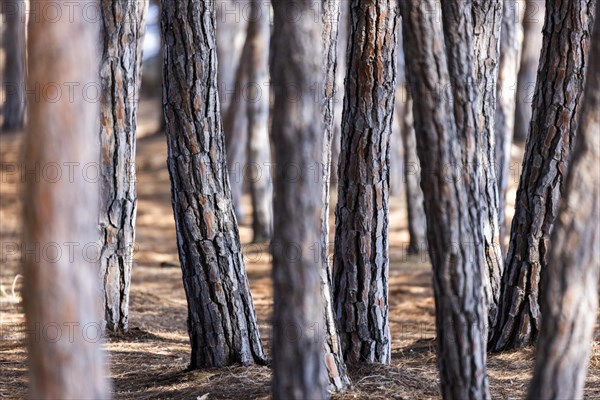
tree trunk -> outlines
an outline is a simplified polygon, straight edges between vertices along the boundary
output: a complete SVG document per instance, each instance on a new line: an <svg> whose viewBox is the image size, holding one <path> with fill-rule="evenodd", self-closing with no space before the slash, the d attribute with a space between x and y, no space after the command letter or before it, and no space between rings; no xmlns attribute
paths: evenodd
<svg viewBox="0 0 600 400"><path fill-rule="evenodd" d="M596 17L594 31L591 41L590 57L577 136L565 185L565 196L561 201L556 225L552 233L551 243L555 244L550 251L548 267L542 278L542 295L540 300L543 315L541 328L536 350L536 361L533 378L528 395L528 399L582 399L598 306L598 288L600 249L598 242L600 238L600 192L598 183L600 179L600 150L598 134L600 130L600 19Z"/></svg>
<svg viewBox="0 0 600 400"><path fill-rule="evenodd" d="M25 2L22 0L3 0L2 7L3 28L3 39L1 44L4 54L5 66L4 64L2 90L4 90L4 101L2 113L3 117L2 132L5 132L22 129L24 120L25 104L25 92L24 94L26 73L25 58L26 53L25 22Z"/></svg>
<svg viewBox="0 0 600 400"><path fill-rule="evenodd" d="M351 4L351 15L347 71L342 124L341 150L338 171L338 201L336 211L336 224L334 262L334 300L343 351L347 362L389 363L391 354L391 342L388 317L388 241L389 141L391 132L396 84L397 59L396 55L398 16L395 2L391 0L377 0L369 2L353 0Z"/></svg>
<svg viewBox="0 0 600 400"><path fill-rule="evenodd" d="M238 230L234 216L227 173L216 80L217 64L215 41L215 16L214 3L197 0L177 1L162 0L162 34L165 45L164 90L164 111L167 124L168 164L172 189L172 201L176 225L179 255L188 305L188 329L192 350L190 368L219 367L235 363L261 363L265 361L242 256Z"/></svg>
<svg viewBox="0 0 600 400"><path fill-rule="evenodd" d="M545 0L526 0L526 7L523 18L523 42L518 76L517 79L517 95L515 115L514 141L520 144L524 143L527 137L531 120L533 98L536 86L536 79L543 39L542 30L544 25L545 13Z"/></svg>
<svg viewBox="0 0 600 400"><path fill-rule="evenodd" d="M128 319L129 291L134 252L135 223L137 198L135 183L135 150L137 109L141 79L141 53L145 24L145 18L147 3L131 0L117 3L111 1L103 0L101 6L104 45L100 69L102 90L100 138L101 151L100 164L100 215L99 220L101 239L101 247L99 259L100 275L104 285L104 309L107 328L112 331L128 331Z"/></svg>
<svg viewBox="0 0 600 400"><path fill-rule="evenodd" d="M98 181L86 174L87 166L96 165L100 154L97 139L97 107L80 87L75 87L69 96L51 99L36 91L58 82L80 82L92 85L98 85L98 55L95 51L98 40L99 25L84 19L80 9L75 8L72 19L49 20L43 13L30 21L28 35L29 73L28 88L37 88L28 106L28 123L24 140L24 170L37 172L25 174L23 201L23 242L25 250L22 256L24 275L23 297L27 325L30 398L104 399L111 397L102 347L102 318L100 314L100 286L94 254L99 238L97 227ZM40 179L39 168L56 171L57 179Z"/></svg>
<svg viewBox="0 0 600 400"><path fill-rule="evenodd" d="M413 102L408 91L405 94L406 101L403 108L402 123L401 132L404 149L404 183L405 187L407 211L409 238L409 242L407 250L408 254L414 254L427 250L426 214L425 216L423 193L420 184L421 176L421 168L417 152L417 148L413 117Z"/></svg>
<svg viewBox="0 0 600 400"><path fill-rule="evenodd" d="M247 152L248 161L246 171L253 174L248 177L252 202L252 216L253 242L259 242L270 240L272 231L272 184L270 170L271 154L269 132L269 59L268 46L270 38L269 13L269 3L265 3L265 0L250 0L250 14L248 25L247 41L250 47L250 56L247 62L249 85L246 98L248 127Z"/></svg>
<svg viewBox="0 0 600 400"><path fill-rule="evenodd" d="M321 259L322 267L320 273L325 327L324 356L330 385L334 391L343 391L350 386L350 378L348 377L332 303L332 278L329 260L329 214L330 182L332 162L332 143L335 133L335 101L337 94L336 82L338 65L337 60L338 50L337 46L341 5L339 1L333 0L322 0L322 37L324 60L322 70L324 79L321 111L324 133L322 159L322 204L321 227Z"/></svg>
<svg viewBox="0 0 600 400"><path fill-rule="evenodd" d="M506 233L505 211L508 187L512 140L514 131L516 94L514 86L517 79L520 51L521 28L518 17L517 3L505 2L503 9L501 38L500 65L497 87L498 95L496 106L496 143L495 148L498 191L498 212L499 238L501 248L504 248Z"/></svg>
<svg viewBox="0 0 600 400"><path fill-rule="evenodd" d="M485 263L479 237L478 214L470 211L475 209L469 191L477 187L477 177L446 166L462 165L463 160L476 159L476 147L472 145L461 148L460 143L465 132L457 129L452 104L447 98L451 97L448 66L443 50L444 46L442 30L435 14L431 13L435 6L434 0L424 0L420 2L399 2L402 12L404 48L406 57L407 76L415 97L420 100L413 103L417 149L422 169L421 184L424 195L428 229L427 234L433 271L433 283L436 308L436 325L442 397L446 399L489 399L488 383L485 367L486 361L485 344L487 315L482 288L484 281ZM469 106L459 100L474 100L472 96L459 97L455 95L455 104ZM463 66L469 68L470 62L466 62ZM473 91L473 86L465 86Z"/></svg>
<svg viewBox="0 0 600 400"><path fill-rule="evenodd" d="M322 45L319 3L308 0L273 1L274 29L272 37L271 77L275 95L272 120L272 134L276 166L274 177L275 198L274 207L274 233L272 242L274 295L272 361L273 378L272 389L274 399L321 399L327 397L327 375L323 358L323 304L320 274L323 266L318 257L321 249L322 189L321 175L315 180L314 165L320 166L323 148L323 126L321 118L322 92L313 88L315 83L319 89L323 81L322 68L323 56ZM292 9L296 18L289 17Z"/></svg>
<svg viewBox="0 0 600 400"><path fill-rule="evenodd" d="M554 1L547 4L543 47L538 75L530 133L528 137L512 225L505 272L503 278L499 313L491 343L492 350L497 351L530 345L536 340L540 326L540 313L538 303L540 272L546 267L550 233L556 217L569 155L576 129L580 100L586 68L586 61L595 1L587 3Z"/></svg>

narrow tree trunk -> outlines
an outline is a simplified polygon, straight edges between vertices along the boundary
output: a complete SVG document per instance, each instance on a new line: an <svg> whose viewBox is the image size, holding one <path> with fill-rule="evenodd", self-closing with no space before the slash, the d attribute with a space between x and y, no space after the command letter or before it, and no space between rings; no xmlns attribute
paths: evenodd
<svg viewBox="0 0 600 400"><path fill-rule="evenodd" d="M51 399L104 399L110 397L102 346L102 319L98 305L101 300L98 294L101 286L97 274L97 263L90 259L98 242L97 219L98 184L84 172L89 165L96 165L100 154L97 139L97 104L87 101L86 94L80 87L71 92L73 96L63 96L55 102L35 91L28 106L28 121L24 142L24 171L38 171L47 167L57 171L57 180L40 179L39 173L25 175L23 199L23 248L32 250L23 252L24 287L23 291L28 340L29 397ZM73 19L49 20L44 13L30 20L28 35L29 72L27 87L41 89L57 82L84 82L91 85L98 85L98 56L95 45L98 41L99 25L83 18L81 8L75 7Z"/></svg>
<svg viewBox="0 0 600 400"><path fill-rule="evenodd" d="M532 113L532 106L536 83L537 74L543 38L542 31L544 25L545 15L545 0L526 0L526 7L523 18L523 40L519 70L517 81L517 95L515 115L514 141L521 144L525 142L529 131Z"/></svg>
<svg viewBox="0 0 600 400"><path fill-rule="evenodd" d="M442 397L446 399L489 399L488 382L485 369L486 359L485 347L487 314L482 289L484 281L485 262L478 238L480 234L477 213L469 212L475 208L469 193L472 187L477 188L477 178L453 168L447 169L449 165L462 165L464 159L476 159L476 146L461 146L461 132L457 130L452 103L447 100L451 95L447 61L443 51L444 47L442 30L433 12L436 3L432 0L425 0L418 2L401 2L404 43L408 79L415 98L420 100L413 103L417 149L422 169L421 184L424 195L428 229L427 233L433 271L433 283L436 308L436 324ZM461 98L455 95L454 100L474 100L472 96ZM463 65L469 67L469 61Z"/></svg>
<svg viewBox="0 0 600 400"><path fill-rule="evenodd" d="M335 0L322 0L322 32L323 52L325 61L322 66L324 81L321 111L324 133L322 159L322 204L321 227L321 259L322 267L320 273L325 326L324 357L330 385L334 391L343 391L350 386L350 378L348 377L332 303L332 278L329 260L329 215L330 181L332 161L332 145L335 129L335 101L337 93L336 81L338 77L337 48L340 13L340 2Z"/></svg>
<svg viewBox="0 0 600 400"><path fill-rule="evenodd" d="M499 73L497 86L498 96L496 107L496 142L495 149L498 192L498 214L499 236L500 246L504 248L506 233L505 211L508 187L512 140L514 129L516 93L515 86L519 67L521 28L518 17L517 3L505 2L503 8Z"/></svg>
<svg viewBox="0 0 600 400"><path fill-rule="evenodd" d="M404 150L404 182L406 198L409 238L409 244L407 250L408 254L414 254L427 250L426 214L425 216L423 193L420 185L421 175L421 168L417 152L417 148L413 116L413 102L407 90L405 95L406 101L403 109L401 133Z"/></svg>
<svg viewBox="0 0 600 400"><path fill-rule="evenodd" d="M398 16L394 0L376 0L368 2L353 0L351 4L350 43L348 47L348 68L346 80L339 169L334 262L334 300L343 351L347 362L389 363L391 354L391 342L388 317L388 237L389 145L394 107L397 60L396 56Z"/></svg>
<svg viewBox="0 0 600 400"><path fill-rule="evenodd" d="M145 26L145 18L147 3L132 0L115 3L111 1L103 0L101 6L104 45L100 69L102 92L100 138L101 150L100 165L100 214L99 221L101 237L101 248L99 257L100 275L104 285L104 309L107 328L113 331L128 331L129 290L134 251L135 224L137 197L135 183L135 150L137 109L141 79L141 51Z"/></svg>
<svg viewBox="0 0 600 400"><path fill-rule="evenodd" d="M273 376L272 389L274 399L321 399L327 397L327 375L323 358L323 306L321 279L322 265L315 253L321 250L322 184L311 171L321 162L323 147L323 125L321 119L322 91L313 89L323 83L322 69L323 58L319 3L308 0L273 1L274 17L274 29L272 37L271 77L275 95L273 110L272 133L276 166L274 178L275 197L274 208L274 232L272 244L274 295L272 361ZM290 11L298 12L291 18Z"/></svg>
<svg viewBox="0 0 600 400"><path fill-rule="evenodd" d="M233 211L227 173L216 80L217 63L215 43L215 16L214 3L199 0L175 1L162 0L162 34L165 45L164 90L164 111L167 125L168 163L172 189L172 200L177 232L179 255L188 305L188 329L192 350L190 368L218 367L236 363L261 363L265 361L242 256L238 230Z"/></svg>
<svg viewBox="0 0 600 400"><path fill-rule="evenodd" d="M590 354L598 306L598 284L600 265L600 223L600 185L600 146L598 134L600 130L600 18L596 17L590 52L581 116L576 140L565 185L565 196L561 201L556 225L553 231L551 241L554 245L550 251L548 267L542 278L541 306L543 315L541 328L536 350L536 361L533 378L528 395L528 399L582 399Z"/></svg>
<svg viewBox="0 0 600 400"><path fill-rule="evenodd" d="M25 2L22 0L4 0L2 5L3 31L2 49L4 53L5 64L4 65L2 90L4 90L4 101L2 113L3 117L2 132L5 132L22 129L24 120L25 102L24 92L25 86L26 69L25 62L26 49L25 32Z"/></svg>
<svg viewBox="0 0 600 400"><path fill-rule="evenodd" d="M538 302L540 272L546 267L550 233L556 217L569 155L575 134L585 71L595 1L585 3L552 1L547 4L543 47L538 75L530 133L528 137L512 225L505 272L503 277L499 314L491 344L494 351L516 348L531 344L536 340L540 327L540 312Z"/></svg>
<svg viewBox="0 0 600 400"><path fill-rule="evenodd" d="M269 3L264 0L250 0L250 14L248 25L247 41L250 47L250 54L247 62L249 85L246 98L248 127L247 152L248 161L246 170L249 175L248 177L252 202L252 216L253 242L260 242L270 239L272 231L272 184L270 170L271 154L269 132L269 59L268 46L270 38L269 13Z"/></svg>

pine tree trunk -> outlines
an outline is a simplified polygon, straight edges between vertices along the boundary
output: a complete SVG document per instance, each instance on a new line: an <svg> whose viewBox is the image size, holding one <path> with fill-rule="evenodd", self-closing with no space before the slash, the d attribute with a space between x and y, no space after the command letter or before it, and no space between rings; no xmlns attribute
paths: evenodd
<svg viewBox="0 0 600 400"><path fill-rule="evenodd" d="M271 154L269 132L269 59L268 46L270 38L269 13L269 3L264 0L250 0L250 14L248 25L247 41L250 47L250 55L247 63L249 83L246 97L248 128L247 153L248 161L247 165L248 177L252 202L252 216L253 242L259 242L270 240L272 231L272 183L270 171Z"/></svg>
<svg viewBox="0 0 600 400"><path fill-rule="evenodd" d="M404 182L406 197L409 238L409 244L407 250L408 254L415 254L427 250L426 214L425 216L423 193L420 184L421 176L421 168L417 152L417 148L413 116L413 101L408 92L405 94L406 100L403 110L401 131L404 150Z"/></svg>
<svg viewBox="0 0 600 400"><path fill-rule="evenodd" d="M101 153L100 162L100 220L101 248L99 257L100 275L104 285L104 309L107 328L112 331L128 331L129 290L134 251L135 224L137 197L135 183L135 158L136 120L141 78L141 52L145 26L145 18L147 3L132 0L115 3L111 1L103 0L101 6L104 45L100 68L102 91L100 138Z"/></svg>
<svg viewBox="0 0 600 400"><path fill-rule="evenodd" d="M164 111L167 125L168 163L172 189L172 201L177 232L178 248L188 306L188 329L192 350L190 368L219 367L235 363L261 363L265 361L259 336L259 332L242 256L238 230L231 201L216 82L217 64L215 41L215 16L214 3L199 0L179 1L162 1L162 34L165 45L164 90Z"/></svg>
<svg viewBox="0 0 600 400"><path fill-rule="evenodd" d="M391 354L391 342L388 317L388 235L389 145L394 107L397 60L396 55L398 18L396 3L392 0L377 0L369 2L353 0L351 4L350 43L348 47L348 60L342 124L341 150L338 171L338 201L336 211L336 224L334 262L334 300L343 351L347 362L389 363Z"/></svg>
<svg viewBox="0 0 600 400"><path fill-rule="evenodd" d="M514 85L517 80L520 52L521 25L519 24L517 3L506 3L503 8L501 39L500 64L497 87L498 95L496 113L496 142L495 149L498 191L499 195L498 210L499 237L501 248L504 248L506 234L505 210L508 187L512 140L514 129L516 93Z"/></svg>
<svg viewBox="0 0 600 400"><path fill-rule="evenodd" d="M413 103L417 149L422 169L421 184L424 195L428 229L427 234L433 271L433 282L436 310L436 325L442 398L447 399L489 399L488 382L485 368L486 360L485 345L487 316L483 290L485 263L481 247L477 239L480 234L477 213L470 212L475 208L470 197L479 193L471 189L478 186L476 176L462 173L455 168L447 169L448 165L462 165L463 160L476 159L476 146L460 146L464 133L457 128L450 96L449 71L445 55L443 34L435 14L430 12L436 7L434 0L424 0L420 2L399 2L402 12L404 49L406 57L407 76L415 98L420 100ZM459 97L454 95L455 102L461 99L474 101L473 97ZM468 121L470 128L472 133L475 121ZM466 85L465 89L474 90L473 85ZM462 66L467 68L472 64L465 62ZM461 101L459 105L470 106Z"/></svg>
<svg viewBox="0 0 600 400"><path fill-rule="evenodd" d="M274 295L272 361L273 378L272 391L274 399L321 399L327 397L327 374L323 360L323 305L321 282L322 265L318 256L321 250L322 186L321 177L314 174L315 165L320 166L323 148L323 126L321 118L322 92L313 88L320 88L323 81L322 70L323 54L322 43L319 3L308 0L273 1L274 29L272 37L271 77L275 96L272 119L272 135L276 165L274 177L275 198L274 207L274 233L272 242ZM296 18L289 17L292 10Z"/></svg>
<svg viewBox="0 0 600 400"><path fill-rule="evenodd" d="M598 134L600 130L600 19L596 17L594 31L591 41L590 57L577 136L565 184L565 194L561 201L556 225L552 233L551 242L555 244L550 251L548 267L542 278L541 308L543 313L542 324L536 350L536 362L533 377L528 395L528 399L582 399L593 337L598 305L598 284L600 265L600 223L600 185L600 146Z"/></svg>
<svg viewBox="0 0 600 400"><path fill-rule="evenodd" d="M539 63L543 37L542 32L545 16L545 0L526 0L526 7L523 18L523 42L518 76L517 81L517 97L515 115L514 141L521 144L525 142L528 134L531 120L533 98L536 86L537 71Z"/></svg>
<svg viewBox="0 0 600 400"><path fill-rule="evenodd" d="M36 171L47 167L58 171L57 179L40 179L39 173L25 175L23 199L23 248L33 250L23 252L24 287L23 292L28 341L29 398L60 399L106 399L111 396L102 346L102 318L100 314L100 283L97 273L97 263L92 258L99 239L97 225L98 183L86 173L87 166L96 165L100 156L97 137L97 103L90 102L81 86L73 88L72 95L51 100L37 91L33 93L28 106L28 122L24 140L24 171ZM58 82L84 82L90 85L98 85L98 56L94 44L98 42L99 25L83 18L80 7L74 6L73 19L48 20L48 15L43 13L30 21L28 35L29 70L27 81L28 88L43 88Z"/></svg>
<svg viewBox="0 0 600 400"><path fill-rule="evenodd" d="M595 1L587 3L574 2L564 3L558 0L547 3L543 46L538 75L530 133L528 137L511 230L505 273L503 277L499 314L491 344L492 350L497 351L521 347L535 343L540 327L540 312L538 302L540 272L546 268L550 233L556 217L569 155L575 135L585 72Z"/></svg>
<svg viewBox="0 0 600 400"><path fill-rule="evenodd" d="M333 309L332 296L332 281L331 268L329 262L329 215L330 181L332 162L332 143L335 133L335 103L338 88L336 86L338 64L337 60L338 50L337 46L341 3L335 0L322 0L322 32L323 52L325 61L322 68L324 77L322 106L321 111L324 133L322 159L322 204L321 227L321 259L322 267L320 273L325 328L324 355L330 386L335 391L345 391L351 384L347 372Z"/></svg>
<svg viewBox="0 0 600 400"><path fill-rule="evenodd" d="M25 57L26 53L25 22L25 2L22 0L4 0L2 4L2 15L0 16L3 20L3 34L2 47L5 62L3 72L3 81L2 86L4 101L2 112L3 117L2 132L5 132L22 129L24 120L25 104L25 93L26 61Z"/></svg>

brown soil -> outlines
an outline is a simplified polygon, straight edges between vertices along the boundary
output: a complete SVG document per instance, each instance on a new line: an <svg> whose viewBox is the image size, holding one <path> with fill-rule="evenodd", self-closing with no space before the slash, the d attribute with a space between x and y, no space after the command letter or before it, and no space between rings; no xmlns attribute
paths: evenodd
<svg viewBox="0 0 600 400"><path fill-rule="evenodd" d="M151 135L157 128L158 107L155 103L143 102L141 109L140 135L137 160L139 198L137 224L137 244L131 290L130 332L125 335L109 337L105 346L110 353L111 374L115 398L124 399L166 398L193 399L208 394L207 399L242 399L269 398L270 372L268 367L242 366L200 371L187 371L189 349L186 325L186 304L178 261L166 163L166 145L163 135ZM439 398L434 339L434 305L431 286L430 265L425 255L407 256L402 249L408 238L405 223L405 209L401 199L392 198L390 221L390 282L389 295L393 353L391 366L366 366L349 370L355 388L334 398L340 399L424 399ZM27 384L26 350L24 345L23 316L20 300L19 255L3 251L1 263L0 322L0 398L22 398L26 396ZM20 137L16 135L0 135L0 239L1 243L18 242L20 209L18 177L10 173L9 164L18 162ZM268 353L270 344L269 320L272 304L270 260L266 245L250 245L251 233L249 225L241 225L240 230L255 307L258 315L263 340ZM533 362L532 348L516 352L489 355L488 364L492 396L498 399L521 398L525 396ZM586 398L600 398L600 333L597 328L593 355L585 394Z"/></svg>

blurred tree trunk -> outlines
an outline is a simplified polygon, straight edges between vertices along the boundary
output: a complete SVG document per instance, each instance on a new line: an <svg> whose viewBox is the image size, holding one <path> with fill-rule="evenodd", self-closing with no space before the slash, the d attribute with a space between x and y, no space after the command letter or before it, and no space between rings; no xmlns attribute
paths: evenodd
<svg viewBox="0 0 600 400"><path fill-rule="evenodd" d="M405 95L406 100L401 117L402 121L401 133L404 150L404 182L406 198L408 225L409 237L408 254L415 254L427 250L427 230L423 194L420 184L421 176L421 169L417 151L416 139L414 127L413 112L413 102L410 93L407 91Z"/></svg>
<svg viewBox="0 0 600 400"><path fill-rule="evenodd" d="M499 315L495 325L491 345L492 350L497 351L527 346L536 341L540 327L540 312L538 302L540 272L546 268L550 241L550 235L557 213L569 156L575 135L586 68L586 62L594 10L595 0L587 3L551 1L547 3L543 46L540 62L530 133L527 140L522 172L517 193L515 213L512 224L505 272L503 276Z"/></svg>
<svg viewBox="0 0 600 400"><path fill-rule="evenodd" d="M542 293L540 301L543 315L539 338L536 349L536 361L533 378L528 395L528 399L582 399L585 380L587 372L598 306L598 283L600 264L600 223L600 185L600 143L598 134L600 130L600 18L596 17L594 31L591 40L590 58L588 67L577 136L565 184L565 194L561 201L556 225L552 233L551 242L555 244L550 251L548 267L542 278Z"/></svg>
<svg viewBox="0 0 600 400"><path fill-rule="evenodd" d="M334 126L335 116L335 100L337 96L338 64L338 37L341 2L334 0L322 0L322 32L323 52L325 61L322 66L324 80L321 113L323 121L324 136L322 158L322 204L321 227L321 259L322 267L320 272L325 328L324 355L330 386L337 391L343 391L351 385L348 377L332 303L332 281L331 268L329 262L329 239L330 181L332 165L332 150L336 127Z"/></svg>
<svg viewBox="0 0 600 400"><path fill-rule="evenodd" d="M543 39L542 31L544 24L545 6L546 0L527 0L522 24L523 28L523 38L519 70L517 80L517 95L515 115L514 140L516 143L523 144L527 137L531 121L533 97L536 85L536 79Z"/></svg>
<svg viewBox="0 0 600 400"><path fill-rule="evenodd" d="M97 164L100 155L97 136L98 105L87 100L81 86L72 91L72 96L64 96L54 101L36 91L28 106L28 122L24 140L24 171L40 170L53 165L56 169L67 165L72 174L63 171L57 180L40 179L38 174L25 174L23 198L23 247L33 252L23 251L24 286L23 291L28 340L29 398L42 398L105 399L111 397L102 347L102 318L100 314L100 285L96 263L90 260L89 249L98 243L97 217L98 185L81 171L85 166ZM30 21L28 35L29 70L27 87L40 89L57 82L83 82L94 85L98 83L98 55L95 51L100 25L83 19L79 8L72 19L49 20L43 13Z"/></svg>
<svg viewBox="0 0 600 400"><path fill-rule="evenodd" d="M141 69L142 47L147 9L147 3L132 0L115 3L111 1L103 0L101 4L101 12L104 29L103 34L104 45L100 68L102 91L100 135L101 154L100 161L100 218L101 246L99 259L100 267L100 276L104 283L104 311L108 329L114 331L128 331L129 290L134 252L135 225L137 198L135 180L136 119L141 79Z"/></svg>
<svg viewBox="0 0 600 400"><path fill-rule="evenodd" d="M336 226L334 260L334 301L344 356L347 362L389 363L391 354L391 342L388 317L388 237L389 143L392 126L396 85L397 60L396 56L398 17L395 0L377 0L370 2L352 0L351 5L350 40L352 44L348 46L348 66L345 89L338 185L338 201L336 211Z"/></svg>
<svg viewBox="0 0 600 400"><path fill-rule="evenodd" d="M270 240L272 231L272 196L273 192L270 169L271 154L269 132L269 49L270 32L269 17L270 5L263 0L250 0L250 14L248 25L247 41L250 47L249 56L247 63L249 84L246 99L248 127L247 153L248 161L248 172L254 174L248 177L252 202L252 216L253 242L260 242Z"/></svg>
<svg viewBox="0 0 600 400"><path fill-rule="evenodd" d="M14 131L22 129L24 120L25 104L25 99L24 95L26 72L26 42L25 31L26 27L25 10L25 2L22 0L4 0L1 6L2 10L3 27L0 26L3 30L2 47L4 54L5 66L4 64L2 90L4 90L4 101L2 113L3 117L2 132Z"/></svg>
<svg viewBox="0 0 600 400"><path fill-rule="evenodd" d="M274 177L275 198L274 207L274 232L272 244L274 297L272 359L273 380L272 391L274 399L321 399L327 397L327 375L323 358L323 301L320 275L322 268L318 255L321 249L322 183L311 171L321 162L324 136L321 114L323 97L320 90L315 91L323 82L322 69L323 57L321 20L314 17L320 15L319 3L309 0L273 1L274 27L271 44L271 75L275 96L273 104L272 133L276 166ZM290 9L297 13L297 18L290 18ZM289 177L292 172L295 179Z"/></svg>
<svg viewBox="0 0 600 400"><path fill-rule="evenodd" d="M499 238L501 248L505 248L506 227L505 214L509 177L511 150L514 127L516 94L515 87L518 72L520 51L521 26L518 17L517 2L505 2L503 9L501 37L500 62L498 81L497 85L498 95L496 109L496 144L495 148L497 179L499 198L498 214Z"/></svg>
<svg viewBox="0 0 600 400"><path fill-rule="evenodd" d="M233 211L226 167L223 132L221 126L216 76L217 57L215 45L215 16L214 3L197 0L177 1L162 0L162 34L165 45L164 88L164 111L167 124L168 164L172 188L172 200L177 232L179 255L188 305L188 329L192 350L190 368L219 367L235 363L263 363L265 359L260 341L257 323L242 256L238 230Z"/></svg>
<svg viewBox="0 0 600 400"><path fill-rule="evenodd" d="M464 174L459 169L446 167L476 161L478 157L474 141L465 139L475 135L474 80L455 88L467 92L463 97L454 92L454 106L465 106L465 120L455 121L453 104L447 100L451 97L449 67L444 54L437 49L444 49L444 37L436 15L430 11L436 8L434 0L424 0L420 2L399 2L402 13L404 47L408 79L415 98L413 104L417 149L422 169L421 179L428 225L427 234L433 271L433 283L436 308L436 325L442 398L450 399L489 399L488 381L485 369L486 359L485 347L487 315L482 288L485 281L486 266L483 256L479 218L476 201L479 194L477 189L478 179L476 175ZM453 49L458 53L450 60L464 69L457 82L462 84L465 77L473 74L473 54L470 50L472 30L469 26L471 11L468 4L444 3L444 12L448 12L445 7L454 7L454 19L448 14L443 18L455 22L446 27L458 34L458 27L463 26L466 30L454 39L461 40L461 45ZM453 65L455 73L459 66Z"/></svg>

